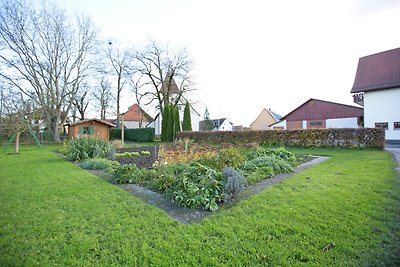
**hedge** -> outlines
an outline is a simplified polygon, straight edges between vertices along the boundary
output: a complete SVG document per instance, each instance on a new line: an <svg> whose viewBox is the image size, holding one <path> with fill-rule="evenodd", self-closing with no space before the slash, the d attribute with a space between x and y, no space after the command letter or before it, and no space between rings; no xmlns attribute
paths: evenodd
<svg viewBox="0 0 400 267"><path fill-rule="evenodd" d="M188 138L196 142L217 143L243 143L254 142L264 144L289 146L298 147L335 147L358 148L383 149L385 144L385 133L384 129L372 128L347 128L343 129L319 129L279 130L249 131L217 131L195 132L177 132L177 138L180 139Z"/></svg>
<svg viewBox="0 0 400 267"><path fill-rule="evenodd" d="M126 141L147 142L154 142L155 138L155 132L154 128L139 128L135 129L125 129L124 132L124 138ZM109 132L109 135L111 140L116 139L121 139L121 129L117 128L111 128Z"/></svg>

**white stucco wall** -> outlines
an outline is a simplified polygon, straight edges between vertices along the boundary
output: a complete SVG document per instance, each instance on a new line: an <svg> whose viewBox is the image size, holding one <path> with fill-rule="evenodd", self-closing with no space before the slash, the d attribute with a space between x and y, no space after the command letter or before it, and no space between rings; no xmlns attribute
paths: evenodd
<svg viewBox="0 0 400 267"><path fill-rule="evenodd" d="M347 118L331 119L327 119L326 122L326 128L358 128L357 121L357 117L352 117L354 118Z"/></svg>
<svg viewBox="0 0 400 267"><path fill-rule="evenodd" d="M400 140L400 130L394 130L394 122L400 122L400 88L392 88L394 89L381 90L369 92L364 92L364 126L370 128L374 128L376 122L388 122L388 130L385 131L386 139L389 140Z"/></svg>
<svg viewBox="0 0 400 267"><path fill-rule="evenodd" d="M303 121L302 122L302 129L307 129L307 121L305 120Z"/></svg>
<svg viewBox="0 0 400 267"><path fill-rule="evenodd" d="M233 126L232 125L228 120L229 119L225 119L223 123L220 126L218 130L223 131L231 131L233 130Z"/></svg>
<svg viewBox="0 0 400 267"><path fill-rule="evenodd" d="M276 127L283 127L284 131L285 130L287 129L286 124L286 120L284 120L282 121L277 123L272 126L270 126L274 129Z"/></svg>

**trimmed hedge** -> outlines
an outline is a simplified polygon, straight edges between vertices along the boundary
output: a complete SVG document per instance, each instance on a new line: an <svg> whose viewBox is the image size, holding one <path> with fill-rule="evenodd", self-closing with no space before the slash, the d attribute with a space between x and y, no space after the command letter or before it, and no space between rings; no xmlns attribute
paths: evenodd
<svg viewBox="0 0 400 267"><path fill-rule="evenodd" d="M358 148L383 149L385 144L385 133L384 129L372 128L346 128L342 129L310 129L288 130L275 130L253 131L218 131L196 132L177 132L177 139L189 138L196 142L215 143L243 143L254 142L262 144L279 145L298 147L335 147Z"/></svg>
<svg viewBox="0 0 400 267"><path fill-rule="evenodd" d="M155 140L155 129L153 128L139 128L135 129L125 129L124 132L124 138L126 141L145 142L154 142ZM117 128L111 128L109 132L110 139L112 140L117 139L121 139L121 129Z"/></svg>

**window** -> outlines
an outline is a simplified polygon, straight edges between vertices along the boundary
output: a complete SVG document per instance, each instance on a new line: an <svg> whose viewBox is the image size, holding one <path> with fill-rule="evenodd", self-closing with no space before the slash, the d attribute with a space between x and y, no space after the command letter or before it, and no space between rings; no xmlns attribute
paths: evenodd
<svg viewBox="0 0 400 267"><path fill-rule="evenodd" d="M394 130L400 130L400 122L394 122Z"/></svg>
<svg viewBox="0 0 400 267"><path fill-rule="evenodd" d="M376 122L375 124L375 128L382 128L386 130L388 129L388 122Z"/></svg>
<svg viewBox="0 0 400 267"><path fill-rule="evenodd" d="M322 126L322 121L311 121L310 124L310 126Z"/></svg>
<svg viewBox="0 0 400 267"><path fill-rule="evenodd" d="M79 126L79 134L84 135L93 135L94 131L94 127L85 126L81 126L80 128Z"/></svg>

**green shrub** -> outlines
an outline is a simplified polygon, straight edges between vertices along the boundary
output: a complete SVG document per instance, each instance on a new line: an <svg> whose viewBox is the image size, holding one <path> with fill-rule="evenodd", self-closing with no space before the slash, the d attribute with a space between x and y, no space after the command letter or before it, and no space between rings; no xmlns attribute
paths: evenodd
<svg viewBox="0 0 400 267"><path fill-rule="evenodd" d="M77 138L79 139L74 139L67 142L63 151L64 155L71 161L80 161L91 158L98 157L96 158L106 157L111 148L112 148L110 143L106 141L100 139L94 138Z"/></svg>
<svg viewBox="0 0 400 267"><path fill-rule="evenodd" d="M273 155L278 157L288 162L292 165L294 166L296 164L297 160L295 155L284 148L283 147L279 148L265 148L259 147L261 148L257 148L257 150L249 151L251 152L247 153L246 158L251 160L260 157Z"/></svg>
<svg viewBox="0 0 400 267"><path fill-rule="evenodd" d="M140 154L144 156L149 155L151 155L151 152L149 151L141 151Z"/></svg>
<svg viewBox="0 0 400 267"><path fill-rule="evenodd" d="M272 154L270 155L263 155L244 162L239 168L242 174L245 175L249 184L252 184L259 181L277 174L284 173L292 172L293 168L290 162L276 155Z"/></svg>
<svg viewBox="0 0 400 267"><path fill-rule="evenodd" d="M120 165L115 168L113 174L113 181L118 184L132 183L136 183L139 184L141 176L142 170L138 168L135 164L127 164L125 165Z"/></svg>
<svg viewBox="0 0 400 267"><path fill-rule="evenodd" d="M246 178L244 177L238 172L230 167L225 167L222 173L222 184L224 199L224 201L228 201L233 198L237 196L244 188L246 184Z"/></svg>
<svg viewBox="0 0 400 267"><path fill-rule="evenodd" d="M154 128L138 128L136 129L124 129L124 137L125 141L142 142L154 142L155 138L155 132ZM117 139L121 139L121 129L115 128L111 128L109 132L110 139L112 140Z"/></svg>
<svg viewBox="0 0 400 267"><path fill-rule="evenodd" d="M222 201L223 197L222 195L221 176L218 172L206 166L199 164L180 164L175 167L174 171L177 178L176 182L167 190L173 197L175 201L178 205L190 208L202 208L213 211L218 210L218 203Z"/></svg>
<svg viewBox="0 0 400 267"><path fill-rule="evenodd" d="M242 155L240 150L236 148L232 147L224 149L222 149L218 154L214 155L209 155L200 159L199 160L200 165L201 164L209 167L216 170L221 171L226 167L230 167L235 168L239 167L245 160L245 157Z"/></svg>
<svg viewBox="0 0 400 267"><path fill-rule="evenodd" d="M114 169L121 164L118 163L118 162L100 158L92 158L94 159L89 159L84 161L80 163L79 164L80 167L87 170L110 170Z"/></svg>

